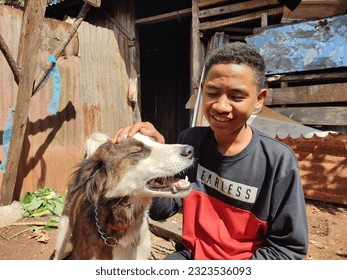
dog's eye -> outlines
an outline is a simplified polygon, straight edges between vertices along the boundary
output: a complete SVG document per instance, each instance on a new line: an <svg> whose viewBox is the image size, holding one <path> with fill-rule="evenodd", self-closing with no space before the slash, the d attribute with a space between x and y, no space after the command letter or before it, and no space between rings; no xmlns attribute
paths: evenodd
<svg viewBox="0 0 347 280"><path fill-rule="evenodd" d="M140 149L138 150L136 150L129 152L128 156L139 155L137 154L141 153L142 150Z"/></svg>

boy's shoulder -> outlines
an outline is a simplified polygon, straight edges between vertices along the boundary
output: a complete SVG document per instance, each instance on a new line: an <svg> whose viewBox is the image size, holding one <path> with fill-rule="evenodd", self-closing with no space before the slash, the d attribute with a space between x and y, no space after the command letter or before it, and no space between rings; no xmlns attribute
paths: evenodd
<svg viewBox="0 0 347 280"><path fill-rule="evenodd" d="M252 128L254 133L256 134L263 146L271 151L275 152L280 151L287 153L288 153L295 156L294 152L291 147L284 143L268 135L253 127Z"/></svg>

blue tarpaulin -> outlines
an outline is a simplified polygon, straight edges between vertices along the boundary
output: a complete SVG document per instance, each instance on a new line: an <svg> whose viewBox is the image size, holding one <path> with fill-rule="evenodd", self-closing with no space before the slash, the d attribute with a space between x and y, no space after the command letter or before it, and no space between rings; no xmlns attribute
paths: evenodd
<svg viewBox="0 0 347 280"><path fill-rule="evenodd" d="M265 60L267 69L266 74L276 74L332 68L347 67L347 15L325 18L325 19L295 23L294 24L271 28L267 29L259 34L246 38L247 43L256 48L263 56Z"/></svg>

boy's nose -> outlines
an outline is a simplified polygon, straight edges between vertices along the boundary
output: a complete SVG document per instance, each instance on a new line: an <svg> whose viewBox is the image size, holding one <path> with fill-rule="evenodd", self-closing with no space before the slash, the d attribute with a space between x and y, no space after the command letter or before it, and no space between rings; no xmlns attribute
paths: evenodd
<svg viewBox="0 0 347 280"><path fill-rule="evenodd" d="M223 112L230 112L232 110L232 106L230 104L229 99L224 96L220 96L220 98L213 104L213 108L218 112L222 113Z"/></svg>

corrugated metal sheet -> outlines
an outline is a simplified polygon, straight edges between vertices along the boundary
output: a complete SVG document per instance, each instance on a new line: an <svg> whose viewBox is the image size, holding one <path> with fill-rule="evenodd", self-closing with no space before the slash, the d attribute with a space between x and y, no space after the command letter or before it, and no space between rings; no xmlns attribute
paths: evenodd
<svg viewBox="0 0 347 280"><path fill-rule="evenodd" d="M64 57L58 58L58 66L61 77L61 96L58 114L52 117L47 110L53 90L51 80L32 98L30 106L29 121L19 168L16 189L16 197L27 191L34 191L46 185L58 191L66 190L66 183L71 173L83 155L83 148L86 137L94 131L101 131L111 134L120 127L132 122L132 111L127 99L129 80L125 66L125 58L121 56L115 35L112 30L83 23L78 30L79 40L76 36L68 47ZM2 142L3 129L9 108L15 101L17 93L17 86L14 81L12 73L4 57L0 53L0 161L3 157ZM0 32L16 59L20 33L22 12L7 6L0 6ZM70 24L48 19L42 31L43 37L42 50L40 50L38 74L46 63L48 57L66 35L66 30ZM4 176L0 172L0 185Z"/></svg>
<svg viewBox="0 0 347 280"><path fill-rule="evenodd" d="M126 58L121 57L119 43L113 30L94 26L83 22L79 30L81 66L81 101L83 108L85 132L85 137L94 131L102 131L106 133L112 133L121 127L132 123L132 109L129 105L128 100L129 78L125 64Z"/></svg>
<svg viewBox="0 0 347 280"><path fill-rule="evenodd" d="M347 137L344 133L340 135L330 135L324 138L314 136L309 139L302 138L296 139L287 138L279 140L292 147L297 156L299 163L301 177L304 188L304 193L307 198L347 205Z"/></svg>
<svg viewBox="0 0 347 280"><path fill-rule="evenodd" d="M249 123L261 131L282 142L291 146L296 154L299 164L301 177L306 198L342 204L347 204L347 134L326 131L322 131L303 125L268 108L264 107L263 111L259 114L255 115L250 118Z"/></svg>
<svg viewBox="0 0 347 280"><path fill-rule="evenodd" d="M331 68L347 67L347 15L339 16L318 20L303 22L277 27L267 29L259 34L246 38L247 42L258 50L263 56L265 60L267 69L267 74L275 74Z"/></svg>
<svg viewBox="0 0 347 280"><path fill-rule="evenodd" d="M330 131L323 131L304 125L273 110L265 106L264 106L263 110L259 113L251 116L248 121L249 124L270 136L273 138L285 139L286 138L298 139L299 138L304 138L308 139L314 136L321 137L325 137L331 134L337 134L336 132Z"/></svg>
<svg viewBox="0 0 347 280"><path fill-rule="evenodd" d="M53 92L51 79L32 99L29 112L27 129L20 162L16 187L16 195L28 191L33 191L46 185L59 190L65 190L67 179L82 153L83 148L81 135L82 127L77 117L80 106L79 96L80 88L79 70L80 66L80 59L75 56L68 56L58 59L58 67L61 77L61 98L57 115L53 116L48 113L48 106ZM14 81L13 76L4 57L0 54L0 94L1 98L0 111L0 132L1 136L9 108L15 102L18 88ZM16 60L21 24L22 12L7 6L0 6L0 31ZM69 24L48 20L43 30L43 41L39 56L37 73L39 74L52 51L47 47L53 48L50 42L55 41L58 45L65 35ZM4 158L1 144L0 159ZM0 182L2 182L3 173L0 173ZM55 31L58 36L50 36Z"/></svg>

